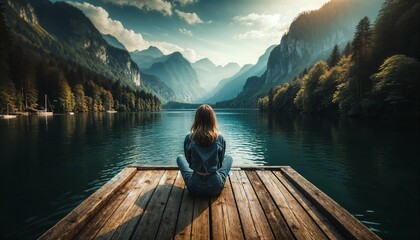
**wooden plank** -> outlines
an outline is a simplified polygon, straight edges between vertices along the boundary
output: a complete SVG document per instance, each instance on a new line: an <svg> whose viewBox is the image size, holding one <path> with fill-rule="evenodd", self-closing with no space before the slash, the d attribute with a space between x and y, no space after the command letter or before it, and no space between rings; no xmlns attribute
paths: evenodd
<svg viewBox="0 0 420 240"><path fill-rule="evenodd" d="M229 177L225 184L224 189L221 194L217 197L212 197L211 212L212 236L212 239L244 239L240 220L233 193Z"/></svg>
<svg viewBox="0 0 420 240"><path fill-rule="evenodd" d="M176 178L175 182L168 200L167 205L163 214L162 220L157 231L157 235L155 239L171 239L173 238L176 226L178 214L180 207L185 186L183 178L180 172L178 170L178 174Z"/></svg>
<svg viewBox="0 0 420 240"><path fill-rule="evenodd" d="M178 166L172 165L143 165L134 164L127 166L131 168L136 168L139 170L179 170ZM262 170L266 169L268 170L272 170L276 169L279 170L283 167L286 167L284 166L232 166L231 170L234 171L241 170Z"/></svg>
<svg viewBox="0 0 420 240"><path fill-rule="evenodd" d="M273 172L276 176L299 203L312 218L317 225L319 226L326 236L330 239L345 239L341 234L334 226L311 202L291 183L290 183L282 173L278 171Z"/></svg>
<svg viewBox="0 0 420 240"><path fill-rule="evenodd" d="M193 214L194 206L194 196L191 195L188 191L189 190L185 190L183 194L183 196L180 208L176 230L175 235L175 239L191 239L192 227Z"/></svg>
<svg viewBox="0 0 420 240"><path fill-rule="evenodd" d="M127 167L133 168L137 168L137 170L179 170L179 167L174 165L140 165L132 164L134 165L130 165Z"/></svg>
<svg viewBox="0 0 420 240"><path fill-rule="evenodd" d="M178 172L174 170L170 170L165 172L164 176L161 179L143 215L139 224L136 228L132 237L134 239L154 239L156 235L162 216L172 188Z"/></svg>
<svg viewBox="0 0 420 240"><path fill-rule="evenodd" d="M279 210L262 182L255 171L246 171L247 175L252 185L255 190L256 194L259 199L266 216L276 239L293 239L293 235Z"/></svg>
<svg viewBox="0 0 420 240"><path fill-rule="evenodd" d="M125 218L129 208L131 207L139 196L145 189L142 187L148 186L144 183L151 180L150 179L153 173L149 172L142 171L138 171L138 175L141 175L142 177L131 190L127 196L123 201L105 222L97 232L95 236L96 239L111 239L116 230L121 227L124 222L124 218Z"/></svg>
<svg viewBox="0 0 420 240"><path fill-rule="evenodd" d="M339 230L343 233L346 238L359 239L381 239L352 215L341 206L317 188L311 183L300 175L296 171L289 167L284 167L281 171L308 199L320 209Z"/></svg>
<svg viewBox="0 0 420 240"><path fill-rule="evenodd" d="M195 197L193 216L192 231L191 239L198 240L205 240L210 239L210 224L209 201L210 201L209 197Z"/></svg>
<svg viewBox="0 0 420 240"><path fill-rule="evenodd" d="M39 239L70 239L74 237L87 222L91 220L94 215L105 205L112 196L134 176L137 172L135 168L125 168L118 174L109 181L103 186L84 201L77 207L61 220L57 224L42 235Z"/></svg>
<svg viewBox="0 0 420 240"><path fill-rule="evenodd" d="M257 197L244 171L233 171L231 178L232 182L232 186L237 204L241 221L243 227L244 233L246 239L275 239Z"/></svg>
<svg viewBox="0 0 420 240"><path fill-rule="evenodd" d="M140 220L148 204L150 199L154 192L156 187L160 180L164 176L165 171L159 171L153 170L151 171L140 171L142 172L146 172L149 174L150 178L144 181L140 181L139 184L141 184L141 189L139 193L133 194L132 198L127 199L127 201L122 204L121 210L114 213L116 221L119 221L114 224L120 223L116 228L113 228L114 233L112 235L112 239L129 239Z"/></svg>
<svg viewBox="0 0 420 240"><path fill-rule="evenodd" d="M284 217L292 232L297 239L327 239L319 227L314 223L312 219L305 211L288 191L276 177L272 172L268 171L257 171L257 173L277 205Z"/></svg>
<svg viewBox="0 0 420 240"><path fill-rule="evenodd" d="M144 180L145 178L147 179L151 176L137 172L137 174L123 187L115 194L113 198L109 200L108 204L92 218L75 238L78 239L91 239L95 237L110 217L120 205L128 195L132 195L136 190L136 185L140 181Z"/></svg>

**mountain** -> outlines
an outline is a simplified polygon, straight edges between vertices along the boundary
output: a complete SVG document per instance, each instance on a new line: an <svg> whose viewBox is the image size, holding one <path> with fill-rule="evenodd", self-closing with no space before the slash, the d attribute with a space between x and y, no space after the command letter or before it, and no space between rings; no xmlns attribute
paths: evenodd
<svg viewBox="0 0 420 240"><path fill-rule="evenodd" d="M155 94L165 103L171 101L177 101L177 99L176 95L173 90L166 85L163 81L156 76L147 74L146 73L142 73L142 84L143 84L145 88L150 90Z"/></svg>
<svg viewBox="0 0 420 240"><path fill-rule="evenodd" d="M219 82L218 86L214 89L214 94L211 98L207 99L207 102L212 103L228 100L236 97L241 91L244 86L247 79L252 76L261 76L265 71L267 66L267 62L271 51L273 50L276 45L272 45L265 51L263 55L260 56L256 64L252 65L245 65L238 73L231 77L223 80Z"/></svg>
<svg viewBox="0 0 420 240"><path fill-rule="evenodd" d="M202 58L204 59L201 59L192 64L192 65L194 68L195 69L199 69L208 70L213 69L217 67L211 60L207 58Z"/></svg>
<svg viewBox="0 0 420 240"><path fill-rule="evenodd" d="M179 100L185 102L190 103L196 100L205 93L204 89L200 87L199 81L196 73L189 62L179 52L175 52L171 54L163 57L161 57L161 62L154 63L149 69L144 70L145 73L157 76L170 88L172 89L176 96Z"/></svg>
<svg viewBox="0 0 420 240"><path fill-rule="evenodd" d="M360 20L365 16L374 19L377 15L383 0L374 0L370 1L358 0L349 1L345 0L332 0L317 10L305 12L299 15L291 24L288 32L282 37L279 45L274 48L270 54L267 65L267 70L258 82L254 77L250 80L254 85L248 83L246 91L238 95L237 99L222 104L230 107L241 106L255 106L257 97L268 94L269 89L277 85L290 81L305 69L313 65L316 61L327 58L336 43L342 50L346 43L352 40L356 26Z"/></svg>
<svg viewBox="0 0 420 240"><path fill-rule="evenodd" d="M216 65L207 58L204 58L192 64L192 66L196 72L201 85L208 91L216 87L221 80L232 76L239 71L241 67L236 63L229 63L224 66Z"/></svg>
<svg viewBox="0 0 420 240"><path fill-rule="evenodd" d="M124 45L120 42L113 36L109 34L102 34L103 39L110 45L116 48L127 51L127 50Z"/></svg>
<svg viewBox="0 0 420 240"><path fill-rule="evenodd" d="M148 47L150 48L141 51L137 50L130 53L131 58L136 62L140 69L147 69L151 67L153 63L157 62L158 59L165 56L159 49L153 46Z"/></svg>
<svg viewBox="0 0 420 240"><path fill-rule="evenodd" d="M58 57L78 64L94 72L108 77L115 80L120 80L126 84L133 87L140 86L140 72L135 62L133 62L128 52L110 45L105 41L101 34L94 26L90 20L78 9L64 2L57 2L53 3L46 0L23 0L19 1L8 1L5 5L5 18L8 25L14 38L21 42L24 47L39 53L48 54L52 54Z"/></svg>

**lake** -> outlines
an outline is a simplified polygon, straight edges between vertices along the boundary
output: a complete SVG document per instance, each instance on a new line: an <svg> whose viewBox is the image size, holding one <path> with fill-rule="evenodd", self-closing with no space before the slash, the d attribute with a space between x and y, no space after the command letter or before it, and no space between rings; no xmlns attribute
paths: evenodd
<svg viewBox="0 0 420 240"><path fill-rule="evenodd" d="M220 129L227 142L227 153L234 158L234 165L289 165L344 207L381 237L387 239L419 239L419 208L420 132L418 123L404 122L320 118L305 116L274 116L256 111L241 111L221 110L216 112ZM186 110L170 110L157 113L119 113L115 114L93 113L70 115L55 115L49 118L32 116L0 121L1 194L0 201L0 239L34 239L44 232L127 165L132 164L175 165L176 156L183 153L183 141L193 121L194 111Z"/></svg>

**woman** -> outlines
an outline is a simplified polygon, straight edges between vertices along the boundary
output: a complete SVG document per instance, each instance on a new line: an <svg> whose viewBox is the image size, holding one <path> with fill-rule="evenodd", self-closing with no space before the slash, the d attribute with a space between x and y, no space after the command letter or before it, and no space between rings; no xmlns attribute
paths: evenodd
<svg viewBox="0 0 420 240"><path fill-rule="evenodd" d="M184 151L185 157L181 155L177 158L177 162L184 180L188 189L192 194L208 196L220 194L224 187L225 182L232 165L233 159L229 156L225 156L226 143L222 135L218 132L216 116L212 108L209 105L203 104L196 110L194 122L191 128L191 133L186 136L184 142Z"/></svg>

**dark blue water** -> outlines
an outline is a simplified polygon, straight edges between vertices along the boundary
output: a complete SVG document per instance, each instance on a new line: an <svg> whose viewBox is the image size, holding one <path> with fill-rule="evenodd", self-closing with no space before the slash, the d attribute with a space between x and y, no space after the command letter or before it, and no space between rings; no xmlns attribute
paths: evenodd
<svg viewBox="0 0 420 240"><path fill-rule="evenodd" d="M219 126L227 142L227 153L233 156L235 165L289 165L343 206L380 236L387 239L419 239L419 206L420 134L418 124L410 122L392 122L357 120L344 120L297 116L272 116L254 111L217 111ZM19 117L13 120L0 120L0 164L1 168L0 227L0 239L32 239L39 236L128 164L174 165L176 156L183 153L182 142L192 123L194 111L165 111L160 113L138 113L55 115L51 118L39 117Z"/></svg>

